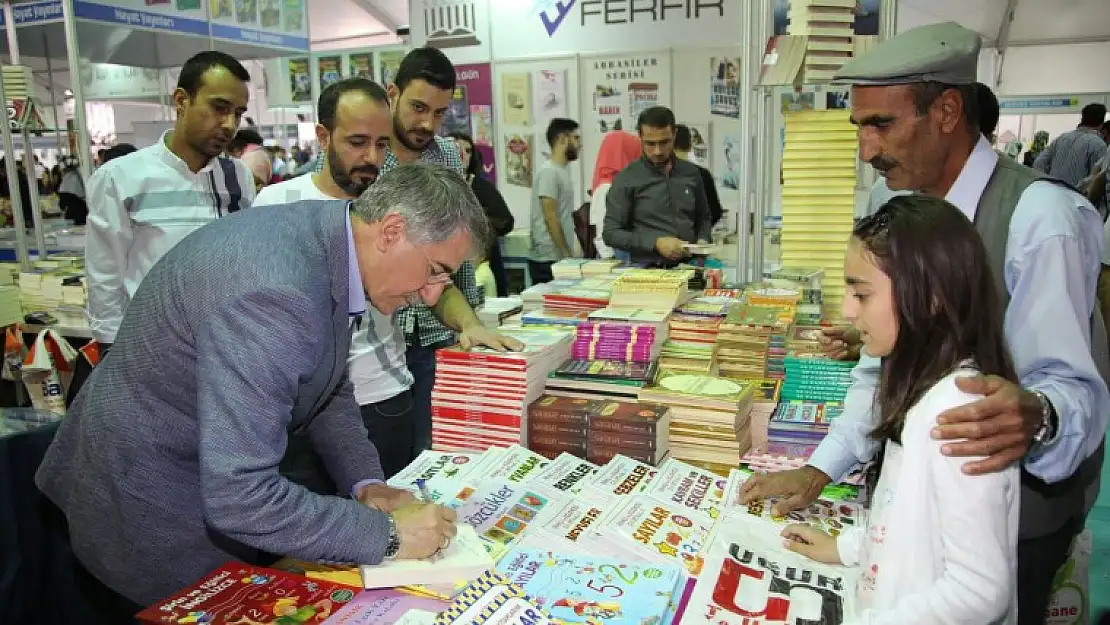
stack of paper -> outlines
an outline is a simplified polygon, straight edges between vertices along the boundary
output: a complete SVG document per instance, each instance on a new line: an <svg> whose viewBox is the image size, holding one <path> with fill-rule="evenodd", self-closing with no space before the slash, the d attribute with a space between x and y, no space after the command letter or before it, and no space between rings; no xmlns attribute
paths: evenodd
<svg viewBox="0 0 1110 625"><path fill-rule="evenodd" d="M436 382L432 392L433 448L438 451L480 451L492 446L506 446L521 442L526 407L543 393L545 380L550 372L570 358L572 331L557 329L504 328L503 333L525 343L525 348L519 352L498 352L483 348L467 350L456 347L437 350Z"/></svg>
<svg viewBox="0 0 1110 625"><path fill-rule="evenodd" d="M854 222L857 155L857 131L850 123L847 109L790 113L786 115L785 143L783 165L781 257L785 265L818 267L824 270L823 297L826 318L839 319L844 293L844 255Z"/></svg>

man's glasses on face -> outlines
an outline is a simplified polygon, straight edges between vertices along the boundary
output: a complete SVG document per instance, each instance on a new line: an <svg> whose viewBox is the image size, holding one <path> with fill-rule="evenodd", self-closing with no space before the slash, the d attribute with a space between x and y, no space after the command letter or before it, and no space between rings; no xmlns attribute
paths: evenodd
<svg viewBox="0 0 1110 625"><path fill-rule="evenodd" d="M421 246L416 246L426 258L427 264L426 264L428 276L425 283L430 286L435 286L449 284L452 280L452 274L448 271L436 270L436 264L430 258Z"/></svg>

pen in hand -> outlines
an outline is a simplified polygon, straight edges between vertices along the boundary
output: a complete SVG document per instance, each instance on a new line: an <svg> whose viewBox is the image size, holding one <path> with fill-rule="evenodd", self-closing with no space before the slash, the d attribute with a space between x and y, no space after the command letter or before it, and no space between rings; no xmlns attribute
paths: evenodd
<svg viewBox="0 0 1110 625"><path fill-rule="evenodd" d="M421 498L424 503L432 503L432 498L430 493L427 487L425 479L417 479L416 481L420 494Z"/></svg>

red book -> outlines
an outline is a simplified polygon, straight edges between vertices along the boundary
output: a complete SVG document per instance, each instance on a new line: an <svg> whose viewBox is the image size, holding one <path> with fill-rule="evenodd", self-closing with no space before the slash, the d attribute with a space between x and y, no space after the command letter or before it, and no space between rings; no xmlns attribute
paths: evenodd
<svg viewBox="0 0 1110 625"><path fill-rule="evenodd" d="M247 623L286 625L306 623L317 624L321 623L354 598L361 589L266 568L237 563L227 563L196 584L148 608L137 615L138 620L143 623L162 625L166 624L193 623L209 625L227 625Z"/></svg>

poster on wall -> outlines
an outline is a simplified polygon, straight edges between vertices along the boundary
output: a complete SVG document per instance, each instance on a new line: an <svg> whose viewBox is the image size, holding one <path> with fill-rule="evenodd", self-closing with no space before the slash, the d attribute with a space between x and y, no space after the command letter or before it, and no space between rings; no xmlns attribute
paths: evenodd
<svg viewBox="0 0 1110 625"><path fill-rule="evenodd" d="M227 19L232 17L232 0L210 0L210 19Z"/></svg>
<svg viewBox="0 0 1110 625"><path fill-rule="evenodd" d="M854 16L853 30L856 35L879 35L880 0L856 0L854 9L851 9ZM789 0L775 0L774 13L774 27L775 35L784 35L789 34Z"/></svg>
<svg viewBox="0 0 1110 625"><path fill-rule="evenodd" d="M505 149L506 161L504 165L506 169L506 181L510 184L523 187L531 187L533 180L533 146L532 135L516 133L505 135Z"/></svg>
<svg viewBox="0 0 1110 625"><path fill-rule="evenodd" d="M374 79L372 53L360 53L358 54L350 54L348 58L348 77L366 78L372 80Z"/></svg>
<svg viewBox="0 0 1110 625"><path fill-rule="evenodd" d="M588 132L600 135L613 130L627 130L634 133L639 114L650 107L670 104L661 100L661 93L669 93L669 58L664 55L648 55L601 57L583 60L586 67L584 85L590 94L586 124Z"/></svg>
<svg viewBox="0 0 1110 625"><path fill-rule="evenodd" d="M693 122L678 122L685 125L689 128L691 136L691 150L688 156L688 160L693 163L712 171L711 160L710 124L706 122L697 123Z"/></svg>
<svg viewBox="0 0 1110 625"><path fill-rule="evenodd" d="M545 70L541 69L533 73L533 92L535 96L533 101L534 109L535 126L544 131L552 119L568 117L566 71Z"/></svg>
<svg viewBox="0 0 1110 625"><path fill-rule="evenodd" d="M782 113L787 113L807 111L811 111L815 109L815 92L813 88L797 86L790 91L780 95L780 109Z"/></svg>
<svg viewBox="0 0 1110 625"><path fill-rule="evenodd" d="M236 14L236 20L239 24L250 27L258 25L258 11L257 0L235 0Z"/></svg>
<svg viewBox="0 0 1110 625"><path fill-rule="evenodd" d="M710 62L710 114L728 117L735 119L739 118L740 102L740 58L711 57Z"/></svg>
<svg viewBox="0 0 1110 625"><path fill-rule="evenodd" d="M723 159L716 170L711 169L715 178L719 180L722 187L732 190L739 190L740 173L740 155L742 147L742 139L736 135L726 134L722 141Z"/></svg>
<svg viewBox="0 0 1110 625"><path fill-rule="evenodd" d="M290 84L291 101L295 102L311 102L311 77L309 59L304 57L288 59L288 73Z"/></svg>
<svg viewBox="0 0 1110 625"><path fill-rule="evenodd" d="M470 135L473 140L474 147L481 160L485 178L493 182L497 181L496 174L495 152L493 142L493 99L492 66L488 62L478 64L460 64L455 66L457 87L449 106L441 133L456 131Z"/></svg>
<svg viewBox="0 0 1110 625"><path fill-rule="evenodd" d="M383 51L378 53L379 63L379 74L381 78L380 83L383 86L387 86L392 83L398 69L406 53L400 50L392 50L390 51Z"/></svg>
<svg viewBox="0 0 1110 625"><path fill-rule="evenodd" d="M283 30L288 33L295 33L305 31L305 9L303 0L283 0Z"/></svg>
<svg viewBox="0 0 1110 625"><path fill-rule="evenodd" d="M507 73L502 75L502 102L500 106L502 119L505 125L527 127L532 126L531 113L532 109L530 77L530 73Z"/></svg>
<svg viewBox="0 0 1110 625"><path fill-rule="evenodd" d="M320 90L322 91L332 84L341 81L341 57L337 56L317 57L317 70Z"/></svg>
<svg viewBox="0 0 1110 625"><path fill-rule="evenodd" d="M281 25L281 0L259 0L260 4L260 24L263 29L279 29Z"/></svg>

